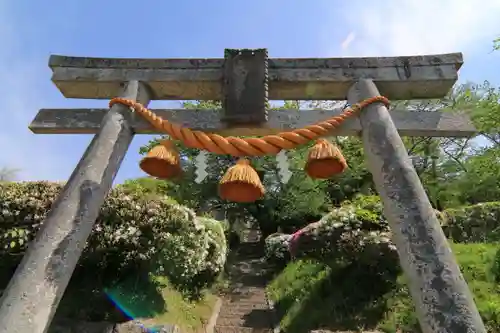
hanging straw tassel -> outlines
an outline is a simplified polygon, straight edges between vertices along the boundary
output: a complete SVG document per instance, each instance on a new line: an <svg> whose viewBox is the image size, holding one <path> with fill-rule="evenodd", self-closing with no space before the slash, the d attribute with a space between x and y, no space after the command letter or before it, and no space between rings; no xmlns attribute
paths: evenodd
<svg viewBox="0 0 500 333"><path fill-rule="evenodd" d="M327 179L334 175L342 173L347 167L347 163L341 152L337 146L324 139L319 139L313 147L309 151L308 160L305 167L305 171L311 178L322 179Z"/></svg>
<svg viewBox="0 0 500 333"><path fill-rule="evenodd" d="M219 194L222 199L235 202L244 203L253 202L264 196L265 190L255 169L251 166L249 160L242 158L237 163L237 164L229 168L223 177L220 181L219 190Z"/></svg>
<svg viewBox="0 0 500 333"><path fill-rule="evenodd" d="M162 140L159 145L152 148L144 158L140 161L140 167L143 171L152 176L161 179L168 179L176 177L182 173L182 169L180 165L180 159L179 154L174 144L171 140Z"/></svg>

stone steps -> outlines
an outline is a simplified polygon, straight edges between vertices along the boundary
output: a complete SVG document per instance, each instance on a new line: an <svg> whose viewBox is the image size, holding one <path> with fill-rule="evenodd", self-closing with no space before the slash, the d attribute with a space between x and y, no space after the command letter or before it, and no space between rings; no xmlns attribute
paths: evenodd
<svg viewBox="0 0 500 333"><path fill-rule="evenodd" d="M263 313L267 314L271 311L268 307L267 303L260 303L258 304L248 304L241 306L237 304L230 305L229 304L222 308L219 313L219 317L223 316L228 317L240 316L249 315L257 316L259 314L263 314Z"/></svg>
<svg viewBox="0 0 500 333"><path fill-rule="evenodd" d="M250 313L252 311L259 311L268 310L268 306L257 305L259 306L250 307L250 306L246 307L232 306L227 306L222 309L219 313L219 317L240 316L240 317Z"/></svg>
<svg viewBox="0 0 500 333"><path fill-rule="evenodd" d="M225 302L226 303L237 303L235 302L247 304L252 303L260 303L264 302L265 304L266 296L264 289L260 292L251 292L253 293L237 292L228 293L224 296Z"/></svg>
<svg viewBox="0 0 500 333"><path fill-rule="evenodd" d="M262 328L266 328L270 327L272 323L269 319L267 315L260 318L256 319L258 318L247 319L244 317L228 317L218 318L217 325L220 326L226 326L245 327ZM258 325L254 324L258 319Z"/></svg>
<svg viewBox="0 0 500 333"><path fill-rule="evenodd" d="M274 333L272 329L268 328L264 329L260 328L242 327L228 326L216 326L214 330L214 333Z"/></svg>
<svg viewBox="0 0 500 333"><path fill-rule="evenodd" d="M219 313L214 331L214 333L269 333L273 332L272 325L272 316L266 300L265 286L266 284L266 277L262 272L266 270L262 260L262 244L251 243L242 244L241 249L239 249L230 268L231 287L228 292L224 295L221 309Z"/></svg>

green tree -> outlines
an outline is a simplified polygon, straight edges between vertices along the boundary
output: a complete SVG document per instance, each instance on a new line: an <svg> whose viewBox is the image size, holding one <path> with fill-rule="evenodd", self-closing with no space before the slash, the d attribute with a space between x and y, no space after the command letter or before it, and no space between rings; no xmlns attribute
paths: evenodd
<svg viewBox="0 0 500 333"><path fill-rule="evenodd" d="M15 168L2 167L0 170L0 182L7 182L16 180L18 174L20 170Z"/></svg>
<svg viewBox="0 0 500 333"><path fill-rule="evenodd" d="M452 203L456 205L500 200L500 192L499 188L500 176L499 158L500 154L500 89L491 86L487 81L482 84L467 84L457 87L454 112L463 112L470 116L478 132L478 136L473 140L462 139L463 145L453 154L449 154L448 158L443 165L443 172L446 177L443 182L449 198L453 198Z"/></svg>
<svg viewBox="0 0 500 333"><path fill-rule="evenodd" d="M313 180L306 176L303 171L309 145L288 152L291 169L294 174L287 184L282 184L278 175L277 164L273 156L252 158L252 163L258 172L267 192L264 198L252 204L235 204L222 201L217 195L219 179L237 159L230 156L209 154L207 171L209 175L200 185L195 182L195 158L199 152L194 149L189 149L179 144L178 148L183 158L184 177L176 182L165 182L161 189L180 203L191 207L200 213L219 211L225 211L224 216L234 219L253 220L259 225L264 234L275 232L280 225L283 229L292 229L314 221L332 206L353 198L360 193L367 195L376 193L371 175L366 165L361 139L357 137L336 137L336 141L350 166L343 174L322 182ZM486 200L500 200L500 196L491 187L498 188L498 171L487 166L500 165L497 161L500 138L499 130L500 126L499 91L486 82L479 85L469 83L456 86L444 99L420 101L403 101L394 103L393 108L407 108L424 112L439 110L467 113L480 133L478 139L464 138L405 137L403 141L432 203L440 210L458 205ZM340 107L345 102L333 101L286 101L280 109L316 108L329 109ZM185 102L183 107L202 110L222 107L219 101ZM158 141L153 140L146 146L140 149L144 153Z"/></svg>
<svg viewBox="0 0 500 333"><path fill-rule="evenodd" d="M238 204L225 202L218 197L218 182L227 169L235 163L237 159L231 156L223 155L209 154L207 164L208 177L200 184L195 183L195 159L199 151L195 149L190 149L179 144L178 149L183 158L184 177L176 182L170 182L166 193L182 204L186 205L201 213L222 211L232 220L241 219L255 221L265 236L276 231L280 225L289 226L301 226L318 218L328 210L330 200L324 189L325 183L313 180L304 175L302 169L304 165L308 146L288 152L289 159L294 176L287 184L282 184L278 175L277 163L274 156L252 158L252 163L259 174L266 189L266 194L263 199L251 204ZM220 108L221 104L217 101L184 102L184 108L195 109L207 109ZM300 105L300 101L287 101L279 109L297 109ZM158 138L149 142L147 146L141 147L140 153L146 153L150 148L158 143Z"/></svg>

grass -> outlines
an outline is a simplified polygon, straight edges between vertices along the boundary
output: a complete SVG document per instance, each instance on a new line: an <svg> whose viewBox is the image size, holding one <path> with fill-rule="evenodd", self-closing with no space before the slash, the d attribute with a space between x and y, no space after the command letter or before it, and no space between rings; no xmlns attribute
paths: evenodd
<svg viewBox="0 0 500 333"><path fill-rule="evenodd" d="M415 312L404 277L400 275L393 280L379 278L374 272L362 271L353 267L335 265L307 260L299 260L289 264L267 287L281 318L281 327L288 333L306 332L312 329L349 330L362 330L377 329L383 332L392 333L420 332ZM453 244L451 245L474 297L488 332L493 333L500 333L500 288L498 284L498 274L495 270L495 255L498 249L495 244Z"/></svg>
<svg viewBox="0 0 500 333"><path fill-rule="evenodd" d="M77 320L94 321L106 320L113 322L120 322L133 319L139 321L146 327L150 328L162 325L173 324L179 326L182 332L192 333L204 331L204 327L208 322L217 298L214 294L207 291L199 301L189 301L168 282L167 278L151 277L143 280L132 278L112 288L106 289L106 291L88 289L89 284L77 283L70 284L58 308L57 317Z"/></svg>
<svg viewBox="0 0 500 333"><path fill-rule="evenodd" d="M161 293L166 304L166 308L164 312L158 313L152 318L142 318L143 321L151 322L155 325L173 323L180 327L182 332L201 332L208 322L213 310L217 297L207 292L204 298L198 301L191 302L186 300L181 294L168 284L168 281L164 278Z"/></svg>

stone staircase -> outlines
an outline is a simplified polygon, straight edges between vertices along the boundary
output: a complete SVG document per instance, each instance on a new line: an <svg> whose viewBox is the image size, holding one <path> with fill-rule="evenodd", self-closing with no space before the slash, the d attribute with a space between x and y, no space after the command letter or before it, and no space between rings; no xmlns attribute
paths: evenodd
<svg viewBox="0 0 500 333"><path fill-rule="evenodd" d="M265 291L265 287L269 277L263 257L263 245L257 241L246 241L241 243L237 250L231 255L227 269L231 284L228 290L222 297L222 306L213 333L272 333L273 317L272 311L268 306Z"/></svg>

